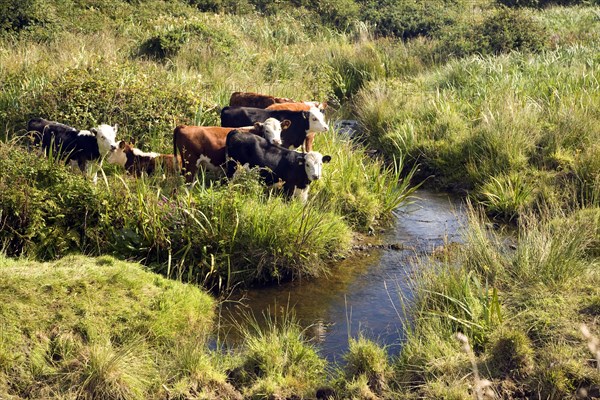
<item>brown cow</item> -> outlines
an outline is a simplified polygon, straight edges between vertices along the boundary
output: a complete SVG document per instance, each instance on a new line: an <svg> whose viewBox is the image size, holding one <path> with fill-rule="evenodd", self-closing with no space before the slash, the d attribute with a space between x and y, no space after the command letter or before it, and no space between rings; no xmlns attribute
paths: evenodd
<svg viewBox="0 0 600 400"><path fill-rule="evenodd" d="M202 167L206 170L214 171L220 174L225 172L220 168L226 162L226 142L227 134L231 131L240 128L211 126L209 127L180 125L176 127L174 131L173 142L175 156L178 151L181 155L182 170L188 183L193 181L197 173L198 168ZM244 131L252 133L265 138L271 143L281 144L281 130L289 127L290 123L289 121L280 122L274 118L269 118L264 123L256 122L254 126L241 128Z"/></svg>
<svg viewBox="0 0 600 400"><path fill-rule="evenodd" d="M281 103L292 103L296 101L288 98L275 97L273 96L250 92L235 92L231 95L229 104L230 106L241 107L247 107L266 108L271 105Z"/></svg>
<svg viewBox="0 0 600 400"><path fill-rule="evenodd" d="M326 107L326 104L315 101L308 101L304 102L293 102L281 103L273 104L265 108L268 110L278 110L299 111L309 111L313 107L317 107L320 111L324 111Z"/></svg>
<svg viewBox="0 0 600 400"><path fill-rule="evenodd" d="M120 141L116 150L110 154L107 160L109 163L121 165L129 173L135 176L140 176L144 173L151 175L158 169L162 169L164 173L174 175L176 170L176 165L174 161L174 155L170 154L161 154L153 152L144 152L137 148L133 147L133 145L124 141ZM178 161L181 161L178 156Z"/></svg>

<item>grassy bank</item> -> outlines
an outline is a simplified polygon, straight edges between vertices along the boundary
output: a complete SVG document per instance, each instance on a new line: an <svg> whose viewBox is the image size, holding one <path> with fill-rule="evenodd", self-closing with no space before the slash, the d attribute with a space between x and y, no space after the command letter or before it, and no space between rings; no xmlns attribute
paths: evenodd
<svg viewBox="0 0 600 400"><path fill-rule="evenodd" d="M23 6L45 5L43 16L32 6L20 20L0 15L0 137L0 239L5 255L0 262L3 330L0 335L0 397L99 398L351 398L472 398L489 390L504 398L567 398L597 396L600 385L595 358L579 328L583 322L597 337L600 173L599 18L594 1L567 7L544 7L546 1L528 2L540 8L504 8L494 1L392 2L325 1L316 6L300 1L277 9L258 1L146 2L98 1L88 5L34 0L14 2ZM414 180L462 193L491 217L515 223L516 237L512 242L492 231L483 216L473 215L465 245L418 260L423 273L414 279L415 301L406 304L412 320L401 355L390 359L382 347L364 337L352 338L344 367L328 368L291 317L275 318L264 331L249 323L246 342L234 353L206 350L206 333L211 328L212 302L197 287L176 283L180 280L219 289L329 273L326 263L346 254L354 232L369 232L389 221L392 210L408 196L411 168L419 168ZM328 118L358 118L362 129L361 145L332 133L318 134L315 149L332 156L321 181L313 183L308 204L283 199L265 190L252 173L227 184L207 178L188 188L177 179L131 178L112 166L101 170L98 184L28 150L24 130L26 119L37 115L85 128L101 123L119 124L119 138L134 138L141 149L168 152L173 127L179 124L218 125L218 111L234 90L256 91L304 100L329 100ZM116 259L137 260L157 275ZM75 253L101 258L60 258ZM62 260L42 265L35 260Z"/></svg>

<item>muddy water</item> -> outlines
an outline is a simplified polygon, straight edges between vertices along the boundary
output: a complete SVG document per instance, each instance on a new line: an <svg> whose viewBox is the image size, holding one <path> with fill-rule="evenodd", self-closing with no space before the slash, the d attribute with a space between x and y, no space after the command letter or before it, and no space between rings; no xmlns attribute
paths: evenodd
<svg viewBox="0 0 600 400"><path fill-rule="evenodd" d="M237 299L224 305L222 312L225 317L242 313L251 313L260 322L264 313L281 314L282 309L293 309L296 319L307 328L307 335L316 343L321 355L331 361L340 361L347 349L348 337L356 337L360 333L386 346L391 354L398 353L403 337L403 324L407 322L403 314L401 297L411 299L410 277L415 265L414 260L417 255L427 253L447 242L459 242L465 215L459 202L445 195L422 190L417 192L413 203L397 210L395 223L379 239L385 246L360 253L341 262L334 268L330 277L317 280L307 280L244 292L241 300ZM234 329L227 329L225 341L234 344L238 339Z"/></svg>

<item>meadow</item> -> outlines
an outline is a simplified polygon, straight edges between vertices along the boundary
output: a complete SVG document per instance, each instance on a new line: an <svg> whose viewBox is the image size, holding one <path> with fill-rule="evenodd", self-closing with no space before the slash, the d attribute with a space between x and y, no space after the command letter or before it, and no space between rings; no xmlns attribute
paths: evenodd
<svg viewBox="0 0 600 400"><path fill-rule="evenodd" d="M196 399L287 398L585 398L600 394L598 258L600 254L600 9L595 1L376 1L328 0L315 5L308 2L216 1L5 1L0 12L0 284L0 398ZM332 262L351 253L352 244L393 221L392 210L409 198L417 184L460 193L470 204L471 216L464 244L415 260L422 272L414 277L414 300L405 302L410 322L401 354L391 359L383 346L363 337L351 338L344 365L328 365L306 339L291 310L272 315L266 329L251 321L240 326L247 340L234 351L208 340L218 320L216 295L242 286L327 276ZM327 119L358 119L362 135L353 141L332 131L317 135L314 149L332 156L322 180L312 183L308 202L291 201L265 189L252 171L224 184L205 173L192 185L158 175L135 179L112 165L94 166L98 182L28 148L27 119L40 116L86 129L100 123L119 124L118 139L133 139L143 151L170 152L173 127L179 124L219 125L219 110L237 89L305 100L328 101Z"/></svg>

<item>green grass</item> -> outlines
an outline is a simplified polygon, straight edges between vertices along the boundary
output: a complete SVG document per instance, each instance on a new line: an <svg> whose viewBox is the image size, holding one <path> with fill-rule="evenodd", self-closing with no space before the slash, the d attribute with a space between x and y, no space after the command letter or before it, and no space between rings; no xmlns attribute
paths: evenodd
<svg viewBox="0 0 600 400"><path fill-rule="evenodd" d="M241 398L314 397L316 388L331 384L339 398L474 398L473 361L455 338L462 331L475 351L475 365L499 397L570 398L583 389L596 393L600 379L578 327L583 322L598 336L598 202L600 198L598 54L599 34L598 6L553 7L498 12L493 1L476 2L468 13L460 13L462 2L433 9L400 3L381 10L408 11L375 27L363 22L336 27L321 24L309 6L266 10L265 14L202 13L188 3L151 1L143 3L103 0L85 8L41 0L45 14L19 34L2 32L0 45L0 239L3 250L15 258L0 258L2 326L0 330L0 397L61 398ZM347 254L354 232L369 233L391 221L391 211L412 193L411 181L464 193L475 207L463 246L452 246L434 258L417 261L424 271L413 279L415 298L404 303L411 317L401 355L387 360L383 348L361 337L351 340L346 367L328 383L327 367L290 316L272 319L265 331L251 325L238 352L208 351L205 344L214 302L195 287L177 283L181 280L217 289L329 274L329 262ZM362 144L343 140L331 132L317 135L315 149L332 157L321 181L313 183L308 204L286 200L264 189L252 173L224 186L205 177L194 187L184 187L179 180L155 178L133 179L114 167L105 166L96 185L52 159L46 160L25 149L24 128L28 117L41 116L85 128L100 123L120 124L120 138L134 139L143 150L170 152L172 128L180 123L218 125L218 110L235 90L256 91L303 100L329 100L328 118L358 118L363 131ZM423 35L407 41L372 35L406 22L407 37L423 27ZM494 232L483 215L515 224L507 231ZM145 267L111 258L64 257L74 254L105 255L142 262ZM538 31L529 48L510 41ZM332 12L348 3L331 1L322 6ZM516 36L501 34L503 20ZM383 17L376 8L368 18ZM42 264L33 260L60 260ZM370 149L381 152L372 159Z"/></svg>
<svg viewBox="0 0 600 400"><path fill-rule="evenodd" d="M11 384L1 390L2 396L43 397L69 398L75 396L103 398L139 399L154 396L160 389L161 377L170 373L169 355L180 345L192 339L205 343L213 323L215 301L198 288L166 279L144 270L140 265L122 262L110 257L88 258L81 256L68 257L52 263L41 263L24 259L12 259L0 256L0 283L2 287L0 314L3 322L1 336L1 382ZM208 354L207 348L203 345L202 354Z"/></svg>

